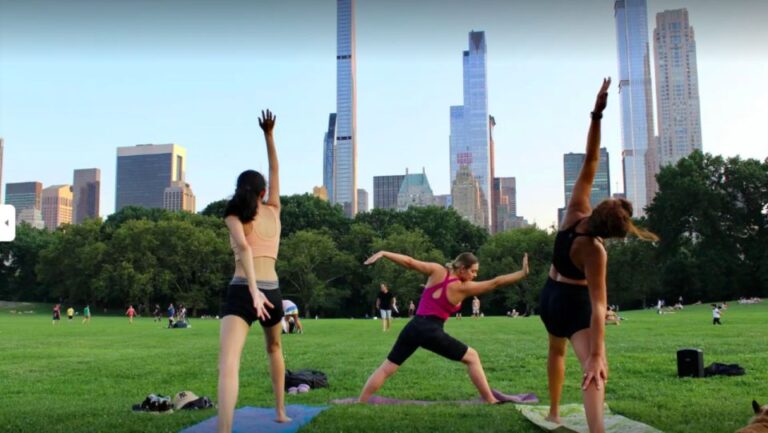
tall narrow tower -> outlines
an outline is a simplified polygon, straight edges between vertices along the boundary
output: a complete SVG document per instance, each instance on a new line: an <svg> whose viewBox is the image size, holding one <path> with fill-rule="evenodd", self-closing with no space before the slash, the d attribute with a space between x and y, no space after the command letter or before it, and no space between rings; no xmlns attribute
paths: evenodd
<svg viewBox="0 0 768 433"><path fill-rule="evenodd" d="M337 100L334 157L334 181L332 202L342 205L345 215L351 218L357 213L357 183L356 179L357 169L356 116L356 65L355 42L355 0L337 0Z"/></svg>
<svg viewBox="0 0 768 433"><path fill-rule="evenodd" d="M654 167L658 166L653 124L652 97L650 70L646 0L615 0L615 9L619 71L619 92L621 107L622 133L622 159L625 195L634 205L636 216L642 216L655 191Z"/></svg>
<svg viewBox="0 0 768 433"><path fill-rule="evenodd" d="M486 65L486 39L483 31L471 31L468 36L469 49L463 52L463 106L450 106L450 173L451 185L455 183L458 173L462 172L460 185L467 182L466 176L474 178L479 188L477 202L463 208L465 213L463 213L458 203L467 201L453 196L454 208L464 217L476 224L489 230L493 227L491 206L492 200L492 169L490 135L491 124L496 122L489 116ZM455 190L463 194L472 189L459 188Z"/></svg>

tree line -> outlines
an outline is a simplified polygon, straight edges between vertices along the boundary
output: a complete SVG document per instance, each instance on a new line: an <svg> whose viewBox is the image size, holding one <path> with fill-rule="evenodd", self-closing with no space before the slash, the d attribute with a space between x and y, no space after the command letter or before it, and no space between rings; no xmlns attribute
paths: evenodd
<svg viewBox="0 0 768 433"><path fill-rule="evenodd" d="M495 291L482 297L484 314L504 314L512 308L533 314L549 270L555 229L524 228L491 235L460 217L454 210L435 207L413 208L402 212L378 209L345 219L341 208L307 194L282 197L282 236L277 269L284 297L294 300L306 315L329 317L356 317L371 314L380 283L388 283L403 309L418 298L425 278L386 262L368 268L361 263L374 252L383 249L410 255L419 259L444 263L464 251L474 251L480 261L480 280L519 269L523 252L529 252L532 274L518 284ZM74 304L121 308L128 304L183 303L194 314L216 314L235 266L222 213L227 200L219 200L198 214L129 207L109 216L105 221L96 218L79 225L65 225L52 232L19 225L15 242L0 244L0 299ZM768 161L729 159L696 152L673 166L664 167L658 175L659 192L647 210L647 217L636 222L658 234L662 240L654 244L631 239L606 241L608 253L608 301L625 309L649 306L658 298L713 301L768 294Z"/></svg>

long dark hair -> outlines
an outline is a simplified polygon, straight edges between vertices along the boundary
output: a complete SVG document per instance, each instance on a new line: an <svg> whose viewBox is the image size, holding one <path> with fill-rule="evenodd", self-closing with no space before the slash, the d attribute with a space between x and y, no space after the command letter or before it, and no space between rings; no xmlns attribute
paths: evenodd
<svg viewBox="0 0 768 433"><path fill-rule="evenodd" d="M633 213L633 208L632 203L625 199L620 198L618 199L607 199L602 201L593 211L588 220L588 229L590 234L606 238L625 238L629 233L643 240L653 241L657 241L658 237L653 233L634 225L631 218Z"/></svg>
<svg viewBox="0 0 768 433"><path fill-rule="evenodd" d="M258 202L266 189L266 182L263 176L259 172L252 170L246 170L238 176L235 193L226 206L224 217L232 215L236 216L243 223L247 223L253 220L257 214L258 206Z"/></svg>

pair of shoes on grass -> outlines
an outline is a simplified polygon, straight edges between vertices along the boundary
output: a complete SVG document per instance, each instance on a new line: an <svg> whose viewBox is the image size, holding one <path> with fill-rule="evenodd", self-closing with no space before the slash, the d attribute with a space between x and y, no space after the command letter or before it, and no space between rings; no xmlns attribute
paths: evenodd
<svg viewBox="0 0 768 433"><path fill-rule="evenodd" d="M292 394L294 395L300 393L305 393L309 392L310 388L310 386L306 384L301 384L296 387L292 387L288 388L288 394Z"/></svg>

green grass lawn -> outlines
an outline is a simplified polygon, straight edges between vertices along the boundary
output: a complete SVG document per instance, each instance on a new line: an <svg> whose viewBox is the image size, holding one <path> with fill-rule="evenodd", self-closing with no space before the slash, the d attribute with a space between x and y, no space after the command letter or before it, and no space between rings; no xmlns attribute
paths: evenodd
<svg viewBox="0 0 768 433"><path fill-rule="evenodd" d="M185 389L216 399L218 331L217 320L191 320L192 328L170 330L146 317L129 326L126 318L95 316L89 326L81 325L79 318L52 326L48 306L37 306L38 314L11 314L8 307L0 311L0 432L174 432L215 415L215 410L176 413L160 416L132 413L130 407L152 392L170 395ZM742 306L732 303L718 328L712 325L708 306L688 307L683 312L659 316L653 311L621 312L628 319L620 326L607 328L607 347L610 370L607 401L614 411L669 432L732 433L751 417L751 399L768 402L768 303ZM381 333L379 320L305 320L305 334L283 336L286 364L289 369L312 368L327 372L331 388L287 397L287 404L326 405L331 399L356 396L369 375L385 357L406 320L396 319L391 332ZM510 405L494 406L443 404L432 406L335 406L316 417L302 432L539 432ZM517 319L499 318L448 320L446 331L478 350L492 387L508 392L534 392L547 402L546 361L546 333L538 317ZM379 395L408 399L459 400L477 396L461 364L451 362L425 351L418 351L382 389ZM272 396L260 327L255 326L244 351L241 373L239 406L272 406ZM676 350L692 346L704 350L705 362L737 363L747 369L746 376L684 379L676 378ZM579 369L575 358L570 354L563 403L580 402Z"/></svg>

